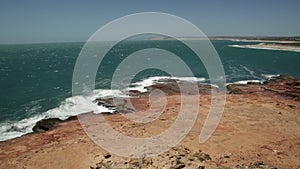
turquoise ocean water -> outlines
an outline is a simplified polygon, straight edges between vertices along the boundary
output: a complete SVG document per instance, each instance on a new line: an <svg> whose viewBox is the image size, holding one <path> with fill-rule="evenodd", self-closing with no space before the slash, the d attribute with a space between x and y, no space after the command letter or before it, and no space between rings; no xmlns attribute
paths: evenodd
<svg viewBox="0 0 300 169"><path fill-rule="evenodd" d="M74 66L79 53L85 43L51 43L47 44L0 45L0 88L1 92L0 99L0 140L10 139L32 131L31 129L38 120L51 117L58 117L63 119L69 116L73 115L72 103L72 78ZM231 45L256 44L252 42L240 42L224 40L216 40L212 42L219 55L224 67L227 82L229 83L253 80L263 81L275 75L282 74L300 77L300 52L239 48L231 47ZM155 40L147 41L137 40L131 41L121 42L108 53L100 66L96 80L96 88L100 91L99 97L106 95L118 95L118 92L108 94L107 90L110 86L110 81L113 73L120 62L130 54L141 49L150 48L159 48L168 50L176 54L182 58L192 70L194 75L200 79L204 83L210 82L207 73L201 61L197 60L192 52L179 42L171 40ZM140 73L135 77L133 82L140 82L139 85L146 84L150 77L166 76L169 74L153 69L149 69Z"/></svg>

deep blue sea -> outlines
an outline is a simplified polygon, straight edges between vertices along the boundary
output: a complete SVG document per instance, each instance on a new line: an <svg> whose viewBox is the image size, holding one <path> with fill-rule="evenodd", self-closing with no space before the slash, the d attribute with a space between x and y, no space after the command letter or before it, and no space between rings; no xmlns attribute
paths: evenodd
<svg viewBox="0 0 300 169"><path fill-rule="evenodd" d="M31 132L34 124L40 119L52 117L58 117L64 119L69 116L73 115L72 103L72 79L74 66L77 58L84 44L85 43L56 43L5 45L0 45L0 89L1 93L0 98L0 140L4 140L16 137ZM241 42L225 40L216 40L212 42L222 61L228 83L241 83L247 80L254 80L263 81L275 75L282 74L300 77L300 52L258 49L238 48L232 47L229 45L257 44L253 42ZM133 52L141 49L154 47L169 50L181 57L192 70L194 75L200 79L204 83L209 82L208 75L202 63L194 59L193 53L180 43L176 41L168 40L138 40L122 42L112 49L105 57L104 63L97 73L96 84L96 88L99 89L99 97L109 95L118 94L118 92L109 93L106 89L110 88L110 80L113 73L120 62L127 56ZM150 69L139 74L134 81L141 85L149 83L149 77L168 76L165 72ZM186 77L177 77L183 79Z"/></svg>

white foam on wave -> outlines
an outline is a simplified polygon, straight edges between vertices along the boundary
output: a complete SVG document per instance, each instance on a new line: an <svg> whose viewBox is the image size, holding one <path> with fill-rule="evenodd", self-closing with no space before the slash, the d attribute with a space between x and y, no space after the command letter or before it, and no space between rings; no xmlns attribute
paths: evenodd
<svg viewBox="0 0 300 169"><path fill-rule="evenodd" d="M262 74L262 78L263 77L267 79L271 79L277 77L279 77L281 75L279 74L274 75L270 74Z"/></svg>
<svg viewBox="0 0 300 169"><path fill-rule="evenodd" d="M207 80L205 78L197 77L180 77L162 76L154 76L156 77L151 77L138 82L131 84L134 86L132 87L127 88L127 90L136 90L141 92L145 92L148 90L145 88L155 84L161 84L165 83L165 79L166 81L171 80L181 81L190 82L203 82Z"/></svg>
<svg viewBox="0 0 300 169"><path fill-rule="evenodd" d="M262 83L262 81L258 80L244 80L240 81L234 82L234 84L248 84L248 82L255 83Z"/></svg>
<svg viewBox="0 0 300 169"><path fill-rule="evenodd" d="M24 135L25 134L33 132L32 128L34 127L37 122L43 119L54 118L58 118L64 120L69 117L78 115L84 113L93 112L97 114L105 112L112 113L115 111L113 108L107 108L103 106L99 106L93 101L97 98L106 97L123 96L118 94L122 93L121 92L109 90L105 90L101 89L102 90L95 90L93 95L87 96L74 96L66 99L57 107L49 110L43 113L18 121L12 121L0 123L0 141L6 140Z"/></svg>
<svg viewBox="0 0 300 169"><path fill-rule="evenodd" d="M148 90L145 88L155 84L162 83L158 81L164 79L168 79L171 77L163 76L157 76L155 77L151 77L138 82L133 83L132 85L133 86L126 89L125 90L127 91L132 90L136 90L141 92L145 92Z"/></svg>
<svg viewBox="0 0 300 169"><path fill-rule="evenodd" d="M271 80L269 79L275 78L280 76L280 74L261 74L261 78L260 79L262 80L244 80L238 81L231 83L226 83L226 86L232 84L248 84L248 82L256 83L260 83L262 84L267 80Z"/></svg>
<svg viewBox="0 0 300 169"><path fill-rule="evenodd" d="M203 82L207 79L204 78L194 77L172 77L171 79L180 81L195 82Z"/></svg>
<svg viewBox="0 0 300 169"><path fill-rule="evenodd" d="M114 96L121 97L127 97L127 95L126 95L120 90L103 89L102 89L97 89L93 91L94 95L93 93L93 96L92 96L94 100L97 98L116 97Z"/></svg>
<svg viewBox="0 0 300 169"><path fill-rule="evenodd" d="M241 45L227 45L230 47L243 48L247 48L245 46Z"/></svg>
<svg viewBox="0 0 300 169"><path fill-rule="evenodd" d="M37 121L41 120L45 118L45 115L38 115L28 118L15 122L8 122L0 123L0 141L7 140L9 139L18 137L23 135L27 133L31 133L33 128Z"/></svg>

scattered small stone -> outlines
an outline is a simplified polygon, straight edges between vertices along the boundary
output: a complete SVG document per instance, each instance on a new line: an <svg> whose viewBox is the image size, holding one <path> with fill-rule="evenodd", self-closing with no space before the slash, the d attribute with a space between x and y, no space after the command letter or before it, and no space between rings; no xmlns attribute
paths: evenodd
<svg viewBox="0 0 300 169"><path fill-rule="evenodd" d="M295 105L289 105L287 106L293 109L297 108L296 107Z"/></svg>
<svg viewBox="0 0 300 169"><path fill-rule="evenodd" d="M204 154L204 159L207 160L211 160L211 158L209 154Z"/></svg>
<svg viewBox="0 0 300 169"><path fill-rule="evenodd" d="M193 158L189 158L189 161L194 161L194 159Z"/></svg>
<svg viewBox="0 0 300 169"><path fill-rule="evenodd" d="M182 164L178 164L174 166L170 167L170 169L181 169L185 167L185 164L181 163Z"/></svg>
<svg viewBox="0 0 300 169"><path fill-rule="evenodd" d="M252 164L252 163L247 167L250 168L260 168L264 166L264 162L262 161L257 161Z"/></svg>
<svg viewBox="0 0 300 169"><path fill-rule="evenodd" d="M262 161L258 161L253 164L257 165L264 165L264 162Z"/></svg>
<svg viewBox="0 0 300 169"><path fill-rule="evenodd" d="M104 158L107 159L111 157L112 156L108 153L104 155Z"/></svg>
<svg viewBox="0 0 300 169"><path fill-rule="evenodd" d="M277 155L285 154L281 151L277 150L273 150L272 154Z"/></svg>
<svg viewBox="0 0 300 169"><path fill-rule="evenodd" d="M209 154L198 153L198 152L194 154L193 157L197 158L200 162L207 161L207 160L211 160L211 158Z"/></svg>
<svg viewBox="0 0 300 169"><path fill-rule="evenodd" d="M202 162L206 160L202 157L198 157L198 159L201 163Z"/></svg>
<svg viewBox="0 0 300 169"><path fill-rule="evenodd" d="M133 161L135 162L131 162L131 166L132 165L135 167L140 168L140 163L137 161Z"/></svg>
<svg viewBox="0 0 300 169"><path fill-rule="evenodd" d="M102 167L103 163L101 162L96 164L96 169L100 169Z"/></svg>
<svg viewBox="0 0 300 169"><path fill-rule="evenodd" d="M184 164L178 159L176 159L176 164Z"/></svg>
<svg viewBox="0 0 300 169"><path fill-rule="evenodd" d="M205 169L205 166L200 165L198 168L199 169Z"/></svg>

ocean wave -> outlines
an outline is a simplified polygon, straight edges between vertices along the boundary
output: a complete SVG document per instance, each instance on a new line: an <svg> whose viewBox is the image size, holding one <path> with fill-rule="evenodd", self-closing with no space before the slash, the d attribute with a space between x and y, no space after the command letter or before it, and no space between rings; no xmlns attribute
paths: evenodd
<svg viewBox="0 0 300 169"><path fill-rule="evenodd" d="M255 83L263 83L263 81L259 80L241 80L243 81L239 81L232 83L235 84L242 84Z"/></svg>
<svg viewBox="0 0 300 169"><path fill-rule="evenodd" d="M243 69L249 73L254 79L259 79L261 78L257 76L255 72L256 71L254 71L243 65L240 65Z"/></svg>
<svg viewBox="0 0 300 169"><path fill-rule="evenodd" d="M141 92L145 92L147 91L146 87L156 84L162 84L166 82L164 81L173 80L178 81L195 82L205 82L206 80L205 78L197 77L179 77L161 76L154 76L156 77L151 77L143 80L139 82L138 82L131 84L134 86L127 88L127 92L129 90L136 90Z"/></svg>
<svg viewBox="0 0 300 169"><path fill-rule="evenodd" d="M279 74L274 74L276 75L268 74L262 74L262 77L267 79L268 80L273 78L278 77L281 75Z"/></svg>
<svg viewBox="0 0 300 169"><path fill-rule="evenodd" d="M18 137L23 135L27 133L31 133L32 131L32 129L36 123L37 122L45 118L45 115L38 115L18 121L14 122L15 121L3 122L5 123L0 123L0 141L8 140L9 139Z"/></svg>
<svg viewBox="0 0 300 169"><path fill-rule="evenodd" d="M58 118L64 120L69 117L78 115L84 113L93 112L98 114L99 113L107 112L112 113L116 110L108 108L103 106L99 106L94 102L95 98L102 96L108 96L107 92L108 93L115 93L110 91L102 90L96 90L95 95L87 96L89 97L83 96L76 96L65 99L58 107L49 110L43 113L27 118L23 119L19 121L11 121L0 123L0 141L6 140L24 135L25 134L33 132L32 128L34 127L37 122L43 119L54 118Z"/></svg>
<svg viewBox="0 0 300 169"><path fill-rule="evenodd" d="M230 83L226 83L226 86L230 84L242 84L255 83L259 83L263 84L266 81L280 76L280 74L261 74L260 77L259 77L255 75L253 77L256 79L242 80L237 81ZM250 70L249 70L250 72L252 71Z"/></svg>

